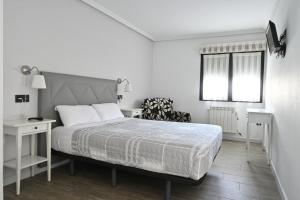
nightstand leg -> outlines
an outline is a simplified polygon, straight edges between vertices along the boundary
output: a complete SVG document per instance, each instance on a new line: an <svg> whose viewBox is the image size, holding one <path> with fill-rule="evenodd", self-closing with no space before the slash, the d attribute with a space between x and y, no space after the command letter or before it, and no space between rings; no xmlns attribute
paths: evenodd
<svg viewBox="0 0 300 200"><path fill-rule="evenodd" d="M35 139L35 135L31 135L31 156L35 156L35 150L36 146ZM31 169L31 177L33 177L35 175L34 166L32 166Z"/></svg>
<svg viewBox="0 0 300 200"><path fill-rule="evenodd" d="M16 162L17 160L16 166L17 164L16 169L16 194L19 195L20 193L20 189L21 173L21 164L22 148L22 136L19 134L17 134L16 139L16 151L17 155Z"/></svg>
<svg viewBox="0 0 300 200"><path fill-rule="evenodd" d="M47 139L47 159L48 159L47 163L47 167L48 171L47 169L48 180L50 183L51 179L51 123L48 124Z"/></svg>
<svg viewBox="0 0 300 200"><path fill-rule="evenodd" d="M271 144L272 136L272 124L268 124L268 165L272 164L271 163L271 158L272 154L270 153L272 153L271 150L271 146L272 142Z"/></svg>
<svg viewBox="0 0 300 200"><path fill-rule="evenodd" d="M247 145L247 162L251 161L250 160L250 135L249 126L249 122L247 122L247 138L246 139L247 143L246 141Z"/></svg>

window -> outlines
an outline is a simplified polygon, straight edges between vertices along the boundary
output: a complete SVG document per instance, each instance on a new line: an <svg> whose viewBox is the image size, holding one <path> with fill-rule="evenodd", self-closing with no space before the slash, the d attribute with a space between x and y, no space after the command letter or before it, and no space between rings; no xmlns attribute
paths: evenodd
<svg viewBox="0 0 300 200"><path fill-rule="evenodd" d="M259 52L231 53L209 54L203 54L201 55L200 100L207 101L218 101L241 102L262 102L263 83L264 65L264 51Z"/></svg>

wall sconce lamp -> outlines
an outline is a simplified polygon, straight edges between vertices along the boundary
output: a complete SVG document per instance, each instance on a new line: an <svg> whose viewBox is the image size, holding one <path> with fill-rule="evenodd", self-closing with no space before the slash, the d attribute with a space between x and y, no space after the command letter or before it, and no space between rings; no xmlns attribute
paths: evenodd
<svg viewBox="0 0 300 200"><path fill-rule="evenodd" d="M117 96L119 103L123 98L123 96L124 94L132 91L132 87L130 83L127 79L123 79L123 80L120 78L118 78L117 81ZM124 84L125 82L125 86Z"/></svg>
<svg viewBox="0 0 300 200"><path fill-rule="evenodd" d="M46 89L46 85L44 76L42 75L41 74L39 70L36 66L31 67L26 65L23 65L21 68L21 72L25 75L29 75L33 72L32 71L36 70L37 72L37 74L33 76L32 83L31 87L37 89Z"/></svg>

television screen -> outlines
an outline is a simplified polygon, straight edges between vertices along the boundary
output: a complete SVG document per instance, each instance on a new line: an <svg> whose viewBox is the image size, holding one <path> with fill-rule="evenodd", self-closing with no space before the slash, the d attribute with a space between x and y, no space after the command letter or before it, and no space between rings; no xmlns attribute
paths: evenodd
<svg viewBox="0 0 300 200"><path fill-rule="evenodd" d="M278 39L276 28L276 25L271 21L269 21L269 23L266 33L267 40L269 48L269 50L271 54L275 52L280 46Z"/></svg>

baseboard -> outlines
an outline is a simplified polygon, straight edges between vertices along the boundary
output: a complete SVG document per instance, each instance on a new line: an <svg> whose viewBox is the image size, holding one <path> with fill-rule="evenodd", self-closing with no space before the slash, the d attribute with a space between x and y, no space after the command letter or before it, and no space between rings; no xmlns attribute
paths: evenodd
<svg viewBox="0 0 300 200"><path fill-rule="evenodd" d="M270 162L272 172L274 177L275 177L275 179L280 195L282 199L283 200L288 200L288 198L285 191L284 190L281 183L275 167L271 159L271 164Z"/></svg>
<svg viewBox="0 0 300 200"><path fill-rule="evenodd" d="M3 183L4 187L5 186L12 184L16 182L16 177L14 176L8 176L10 177L5 177ZM51 165L52 170L53 169L60 166L67 164L70 161L68 160L64 160L62 161ZM23 170L22 175L21 181L22 180L32 177L30 176L30 172L29 167L27 170ZM46 171L47 171L47 167L42 167L44 168L36 168L35 171L35 175L37 175Z"/></svg>

